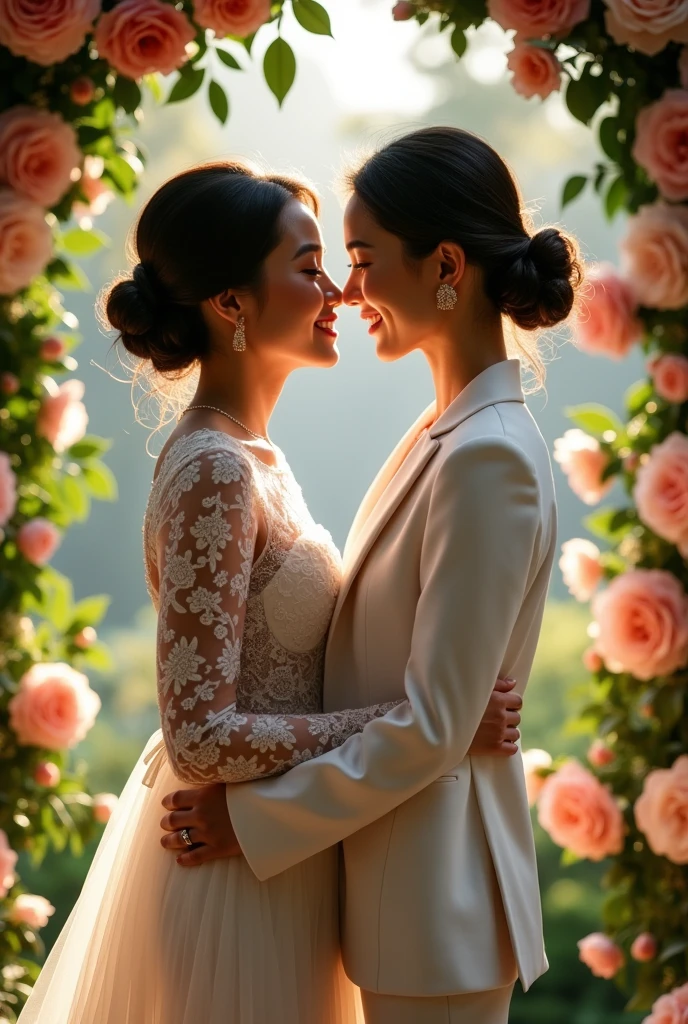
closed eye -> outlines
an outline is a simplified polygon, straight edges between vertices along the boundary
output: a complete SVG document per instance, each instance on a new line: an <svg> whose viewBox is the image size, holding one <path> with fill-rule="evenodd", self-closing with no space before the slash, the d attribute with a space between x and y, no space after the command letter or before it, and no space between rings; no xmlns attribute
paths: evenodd
<svg viewBox="0 0 688 1024"><path fill-rule="evenodd" d="M370 266L370 263L359 262L361 263L347 264L348 268L358 271Z"/></svg>
<svg viewBox="0 0 688 1024"><path fill-rule="evenodd" d="M322 270L315 268L311 268L307 269L304 269L302 272L309 275L313 277L318 277L322 276L323 272Z"/></svg>

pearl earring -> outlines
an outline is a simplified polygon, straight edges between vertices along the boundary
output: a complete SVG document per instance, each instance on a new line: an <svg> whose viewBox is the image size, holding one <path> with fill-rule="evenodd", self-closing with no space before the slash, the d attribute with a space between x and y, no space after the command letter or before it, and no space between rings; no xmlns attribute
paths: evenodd
<svg viewBox="0 0 688 1024"><path fill-rule="evenodd" d="M444 311L451 310L455 307L458 299L456 290L450 284L444 283L438 288L437 295L437 308Z"/></svg>
<svg viewBox="0 0 688 1024"><path fill-rule="evenodd" d="M245 320L244 316L240 316L238 319L233 340L233 347L236 352L244 352L246 349L246 343Z"/></svg>

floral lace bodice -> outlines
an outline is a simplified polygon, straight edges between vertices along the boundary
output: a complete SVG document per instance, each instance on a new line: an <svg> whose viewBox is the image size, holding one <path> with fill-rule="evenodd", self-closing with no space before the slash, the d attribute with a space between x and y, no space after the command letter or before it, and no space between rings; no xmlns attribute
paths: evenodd
<svg viewBox="0 0 688 1024"><path fill-rule="evenodd" d="M321 712L325 641L340 583L341 559L328 532L312 521L300 489L280 452L278 466L267 466L250 448L222 431L204 429L179 437L165 453L151 491L144 521L144 549L148 590L158 612L157 653L158 700L165 748L177 776L188 783L235 782L276 774L340 745L369 721L388 712L395 703L325 714ZM259 521L268 527L264 549L254 558Z"/></svg>

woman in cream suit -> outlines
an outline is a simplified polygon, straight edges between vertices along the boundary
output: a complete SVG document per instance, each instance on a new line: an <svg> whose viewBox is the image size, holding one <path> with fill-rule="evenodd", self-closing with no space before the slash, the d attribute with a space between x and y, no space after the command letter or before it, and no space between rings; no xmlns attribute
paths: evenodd
<svg viewBox="0 0 688 1024"><path fill-rule="evenodd" d="M342 841L341 935L345 972L361 987L366 1024L506 1024L513 985L519 976L525 990L546 969L535 854L520 754L510 759L471 756L468 751L497 676L509 674L525 689L536 648L555 548L555 498L547 448L523 400L519 361L506 358L505 320L528 332L563 321L571 310L581 274L573 242L551 227L531 235L523 221L517 186L499 156L479 138L453 128L427 128L389 143L352 174L344 228L352 265L343 300L360 309L382 360L395 360L419 348L429 361L437 399L403 438L365 497L345 550L343 579L326 648L325 711L406 699L335 749L271 780L172 793L164 799L163 846L181 851L180 829L189 828L198 846L178 859L189 867L220 856L243 854L258 879L267 880ZM541 368L536 349L520 339L523 354L537 375Z"/></svg>

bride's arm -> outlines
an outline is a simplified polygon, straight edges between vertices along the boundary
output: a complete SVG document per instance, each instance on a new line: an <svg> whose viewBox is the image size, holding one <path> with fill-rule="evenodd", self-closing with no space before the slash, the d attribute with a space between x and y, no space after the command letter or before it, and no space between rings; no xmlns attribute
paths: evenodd
<svg viewBox="0 0 688 1024"><path fill-rule="evenodd" d="M282 773L302 762L337 748L374 718L383 716L400 702L325 714L294 715L241 713L236 706L244 624L260 512L254 498L250 465L235 454L208 452L196 461L193 474L157 535L157 552L160 582L157 652L158 695L167 752L175 774L186 783L238 782Z"/></svg>

